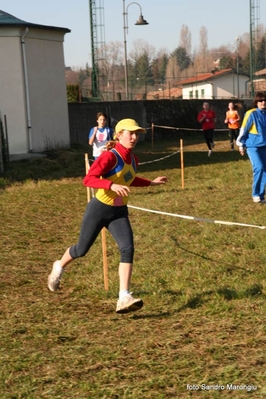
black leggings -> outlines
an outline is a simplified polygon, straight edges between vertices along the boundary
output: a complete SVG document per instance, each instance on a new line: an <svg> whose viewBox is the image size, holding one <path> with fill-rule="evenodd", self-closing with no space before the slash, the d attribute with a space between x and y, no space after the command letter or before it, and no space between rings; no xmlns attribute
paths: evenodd
<svg viewBox="0 0 266 399"><path fill-rule="evenodd" d="M214 131L213 129L209 129L207 130L203 130L205 140L209 150L213 149L212 148L213 140L213 135Z"/></svg>
<svg viewBox="0 0 266 399"><path fill-rule="evenodd" d="M96 239L103 227L108 229L118 245L120 253L120 262L127 263L133 263L134 249L133 234L128 215L128 210L127 206L121 206L117 207L104 204L95 198L92 198L88 204L83 217L78 243L70 247L70 255L73 259L85 256Z"/></svg>
<svg viewBox="0 0 266 399"><path fill-rule="evenodd" d="M236 140L239 134L239 130L238 128L236 129L229 129L230 144L232 145L234 142L234 140Z"/></svg>

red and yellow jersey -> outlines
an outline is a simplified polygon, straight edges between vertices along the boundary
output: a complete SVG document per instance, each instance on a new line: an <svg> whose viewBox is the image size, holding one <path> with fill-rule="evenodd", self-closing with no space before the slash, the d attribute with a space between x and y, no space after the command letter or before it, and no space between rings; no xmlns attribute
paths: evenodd
<svg viewBox="0 0 266 399"><path fill-rule="evenodd" d="M237 111L234 110L230 111L230 110L226 112L226 118L228 121L228 128L231 129L238 129L240 126L239 119L239 115Z"/></svg>
<svg viewBox="0 0 266 399"><path fill-rule="evenodd" d="M131 150L124 147L119 143L116 143L115 147L111 150L105 151L95 160L89 170L88 174L84 177L83 182L84 186L93 188L99 191L96 196L101 202L108 203L112 206L120 206L127 203L128 197L121 199L116 193L111 190L112 183L122 184L122 185L138 187L146 187L150 185L152 181L135 175L138 164L138 158L133 154Z"/></svg>
<svg viewBox="0 0 266 399"><path fill-rule="evenodd" d="M114 148L110 150L116 157L116 162L112 169L101 177L112 182L112 183L129 186L131 185L135 178L137 165L134 157L131 153L131 163L129 164L124 161L122 155L117 151L118 150ZM100 201L106 204L106 205L117 206L127 205L128 201L128 196L121 197L117 195L117 193L109 189L99 188L96 193L95 197Z"/></svg>

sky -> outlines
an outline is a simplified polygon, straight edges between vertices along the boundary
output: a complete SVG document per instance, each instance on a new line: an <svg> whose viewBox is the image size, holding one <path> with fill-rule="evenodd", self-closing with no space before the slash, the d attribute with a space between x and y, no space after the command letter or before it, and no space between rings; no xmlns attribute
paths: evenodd
<svg viewBox="0 0 266 399"><path fill-rule="evenodd" d="M178 47L182 25L187 25L191 33L193 51L199 46L199 34L201 26L205 26L208 32L208 49L225 45L232 50L236 45L236 38L241 36L245 33L249 33L250 21L250 0L141 0L137 2L125 1L128 14L128 33L126 37L128 54L133 46L134 41L141 39L153 46L156 50L165 49L171 52ZM65 65L78 68L84 67L87 63L91 66L91 46L89 0L0 0L0 9L16 17L31 23L67 28L72 31L66 34L64 44ZM123 0L95 0L97 6L104 5L104 33L105 43L116 42L124 43L123 14ZM266 25L266 20L262 17L266 15L266 0L256 0L257 7L255 14L257 22ZM145 26L134 26L140 15L140 6L144 18L150 24Z"/></svg>

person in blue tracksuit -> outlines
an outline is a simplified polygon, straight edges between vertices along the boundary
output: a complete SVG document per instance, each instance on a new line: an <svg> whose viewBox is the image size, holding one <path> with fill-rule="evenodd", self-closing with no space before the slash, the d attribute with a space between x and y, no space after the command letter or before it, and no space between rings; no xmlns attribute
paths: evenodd
<svg viewBox="0 0 266 399"><path fill-rule="evenodd" d="M239 148L239 152L243 156L246 150L251 163L253 174L252 196L254 203L266 203L265 196L266 174L266 94L262 92L258 92L255 96L254 101L254 108L253 108L246 112L243 121L238 138L237 137L236 143Z"/></svg>

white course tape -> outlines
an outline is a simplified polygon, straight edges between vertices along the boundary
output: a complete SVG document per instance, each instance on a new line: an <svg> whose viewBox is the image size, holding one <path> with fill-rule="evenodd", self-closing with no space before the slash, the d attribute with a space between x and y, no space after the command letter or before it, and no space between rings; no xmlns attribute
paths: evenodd
<svg viewBox="0 0 266 399"><path fill-rule="evenodd" d="M246 227L250 227L262 229L266 229L266 226L260 226L242 223L224 221L207 219L208 218L202 218L184 215L174 214L166 212L157 211L138 207L134 206L128 205L128 207L148 212L153 213L170 216L197 221L205 222L210 223L226 225L239 226Z"/></svg>
<svg viewBox="0 0 266 399"><path fill-rule="evenodd" d="M154 125L154 127L156 127L168 129L174 130L191 131L203 131L203 129L193 128L180 128L168 126ZM228 129L224 128L221 129L215 128L214 131L227 131L228 133Z"/></svg>
<svg viewBox="0 0 266 399"><path fill-rule="evenodd" d="M138 166L141 165L152 163L160 161L170 157L180 152L179 150L171 154L161 158L149 161L139 163Z"/></svg>

